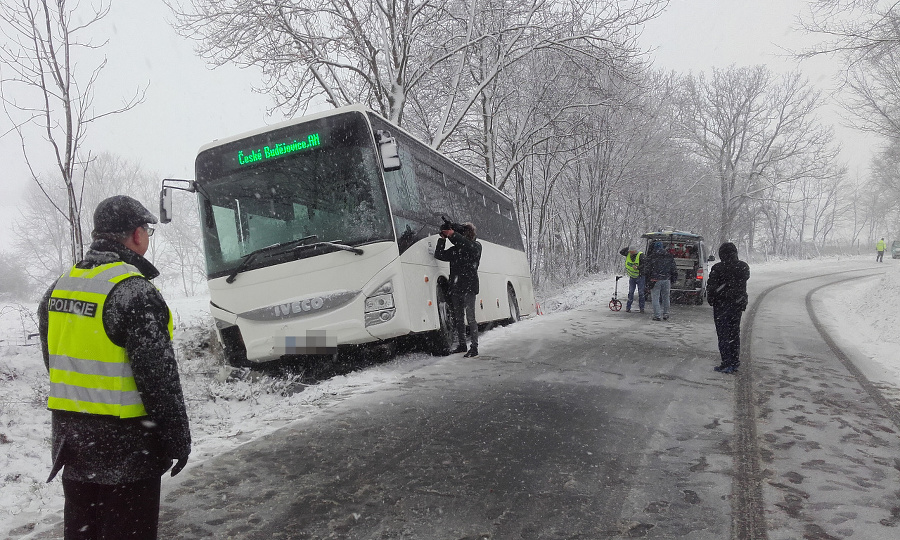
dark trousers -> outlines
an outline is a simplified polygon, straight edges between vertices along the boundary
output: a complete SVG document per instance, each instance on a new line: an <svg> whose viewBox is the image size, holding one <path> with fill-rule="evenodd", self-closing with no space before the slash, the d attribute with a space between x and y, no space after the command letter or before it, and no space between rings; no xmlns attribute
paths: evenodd
<svg viewBox="0 0 900 540"><path fill-rule="evenodd" d="M877 251L876 263L877 262L883 262L883 257L884 251Z"/></svg>
<svg viewBox="0 0 900 540"><path fill-rule="evenodd" d="M723 367L728 366L738 367L740 363L740 324L743 311L737 306L732 305L720 306L713 306L714 321L718 339L718 346Z"/></svg>
<svg viewBox="0 0 900 540"><path fill-rule="evenodd" d="M637 288L638 292L639 307L642 312L645 307L645 279L644 275L639 277L629 277L629 288L627 298L626 311L630 310L634 299L635 288Z"/></svg>
<svg viewBox="0 0 900 540"><path fill-rule="evenodd" d="M465 323L467 318L471 342L471 347L477 349L478 345L478 325L475 316L475 305L476 295L473 293L453 293L453 318L460 345L465 346L466 342L465 331Z"/></svg>
<svg viewBox="0 0 900 540"><path fill-rule="evenodd" d="M64 540L115 540L119 539L140 540L157 540L161 479L158 477L127 484L108 485L80 482L62 479L65 500L64 511Z"/></svg>

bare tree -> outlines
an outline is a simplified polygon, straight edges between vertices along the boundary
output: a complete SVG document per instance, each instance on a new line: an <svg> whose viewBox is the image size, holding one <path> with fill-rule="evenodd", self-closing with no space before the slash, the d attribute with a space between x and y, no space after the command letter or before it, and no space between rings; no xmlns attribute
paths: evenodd
<svg viewBox="0 0 900 540"><path fill-rule="evenodd" d="M868 55L878 55L888 49L896 49L900 44L900 7L896 0L809 0L809 13L800 19L801 26L807 31L819 34L823 37L823 41L808 49L800 52L803 56L822 54L843 53L858 59Z"/></svg>
<svg viewBox="0 0 900 540"><path fill-rule="evenodd" d="M118 107L98 114L94 109L94 89L105 63L105 58L92 68L84 70L79 66L79 53L101 48L105 43L95 44L80 37L108 14L110 3L102 0L87 7L64 0L9 0L0 4L0 30L5 38L0 48L0 66L3 70L0 79L0 100L20 139L24 158L33 181L52 208L64 218L69 228L67 243L70 247L70 259L74 262L82 258L84 241L81 227L82 193L77 187L79 175L83 175L90 161L89 156L84 156L82 148L88 126L99 118L129 110L144 99L141 91ZM57 170L51 178L36 173L42 161L40 148L31 140L44 140ZM64 188L65 197L59 197L52 186L58 183ZM39 128L40 134L29 132L29 128Z"/></svg>
<svg viewBox="0 0 900 540"><path fill-rule="evenodd" d="M895 139L900 138L900 63L900 4L895 0L811 0L809 13L800 19L801 28L821 37L822 41L804 50L795 52L798 57L807 58L819 55L837 56L844 59L845 68L839 77L855 97L845 100L845 106L854 115L850 122L856 127Z"/></svg>
<svg viewBox="0 0 900 540"><path fill-rule="evenodd" d="M0 274L3 278L0 282L0 302L7 302L19 300L30 300L34 289L25 271L14 255L8 252L0 252Z"/></svg>
<svg viewBox="0 0 900 540"><path fill-rule="evenodd" d="M15 253L23 262L29 276L39 288L45 287L73 264L69 258L67 239L71 228L66 216L53 210L65 204L68 189L60 184L50 185L45 188L33 182L26 191L24 202L19 209L19 219L13 224L13 232L16 238ZM136 164L114 155L103 153L94 158L85 178L75 179L73 189L80 194L81 207L85 210L80 228L90 232L93 225L92 220L93 210L102 199L117 194L126 193L149 205L149 201L155 201L158 175L147 173ZM156 256L159 237L154 235L147 257L152 260Z"/></svg>
<svg viewBox="0 0 900 540"><path fill-rule="evenodd" d="M871 166L872 172L872 179L876 189L894 198L900 207L900 140L892 141L876 155L873 157Z"/></svg>
<svg viewBox="0 0 900 540"><path fill-rule="evenodd" d="M546 49L569 50L603 59L622 54L638 55L634 42L637 26L660 12L668 0L636 0L628 2L592 2L588 0L331 0L316 5L295 1L277 0L249 3L232 0L171 0L181 33L198 40L201 53L217 65L233 62L244 66L259 65L266 78L261 89L276 97L276 107L292 115L319 100L337 106L361 101L401 126L406 122L407 106L414 99L412 130L427 137L434 148L440 148L462 123L485 92L508 68L536 51Z"/></svg>
<svg viewBox="0 0 900 540"><path fill-rule="evenodd" d="M764 66L738 68L733 66L724 70L714 69L709 79L703 74L685 76L676 120L680 137L698 157L714 170L719 183L720 198L719 241L730 239L736 218L750 199L764 195L773 185L805 178L823 178L832 174L838 150L834 144L832 131L818 123L814 113L820 102L820 95L796 72L777 77Z"/></svg>

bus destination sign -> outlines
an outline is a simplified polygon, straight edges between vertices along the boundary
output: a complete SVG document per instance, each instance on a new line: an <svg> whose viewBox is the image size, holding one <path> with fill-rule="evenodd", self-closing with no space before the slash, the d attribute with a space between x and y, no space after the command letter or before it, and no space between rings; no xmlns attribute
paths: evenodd
<svg viewBox="0 0 900 540"><path fill-rule="evenodd" d="M279 142L271 146L267 145L259 149L239 150L236 155L238 164L242 166L286 156L321 146L320 133L309 134L305 140L293 140L289 142Z"/></svg>

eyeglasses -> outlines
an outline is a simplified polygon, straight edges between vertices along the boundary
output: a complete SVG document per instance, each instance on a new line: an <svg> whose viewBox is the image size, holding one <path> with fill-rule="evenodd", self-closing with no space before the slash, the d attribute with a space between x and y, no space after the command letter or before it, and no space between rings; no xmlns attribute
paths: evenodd
<svg viewBox="0 0 900 540"><path fill-rule="evenodd" d="M146 225L142 227L146 230L148 237L152 237L155 231L156 230L148 225Z"/></svg>

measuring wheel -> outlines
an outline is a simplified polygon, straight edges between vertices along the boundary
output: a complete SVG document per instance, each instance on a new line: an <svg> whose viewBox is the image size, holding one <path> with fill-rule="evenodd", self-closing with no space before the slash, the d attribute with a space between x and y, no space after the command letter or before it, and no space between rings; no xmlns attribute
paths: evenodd
<svg viewBox="0 0 900 540"><path fill-rule="evenodd" d="M617 312L621 310L623 304L617 298L617 290L618 282L623 276L616 276L615 281L615 289L614 294L608 305L610 310Z"/></svg>

